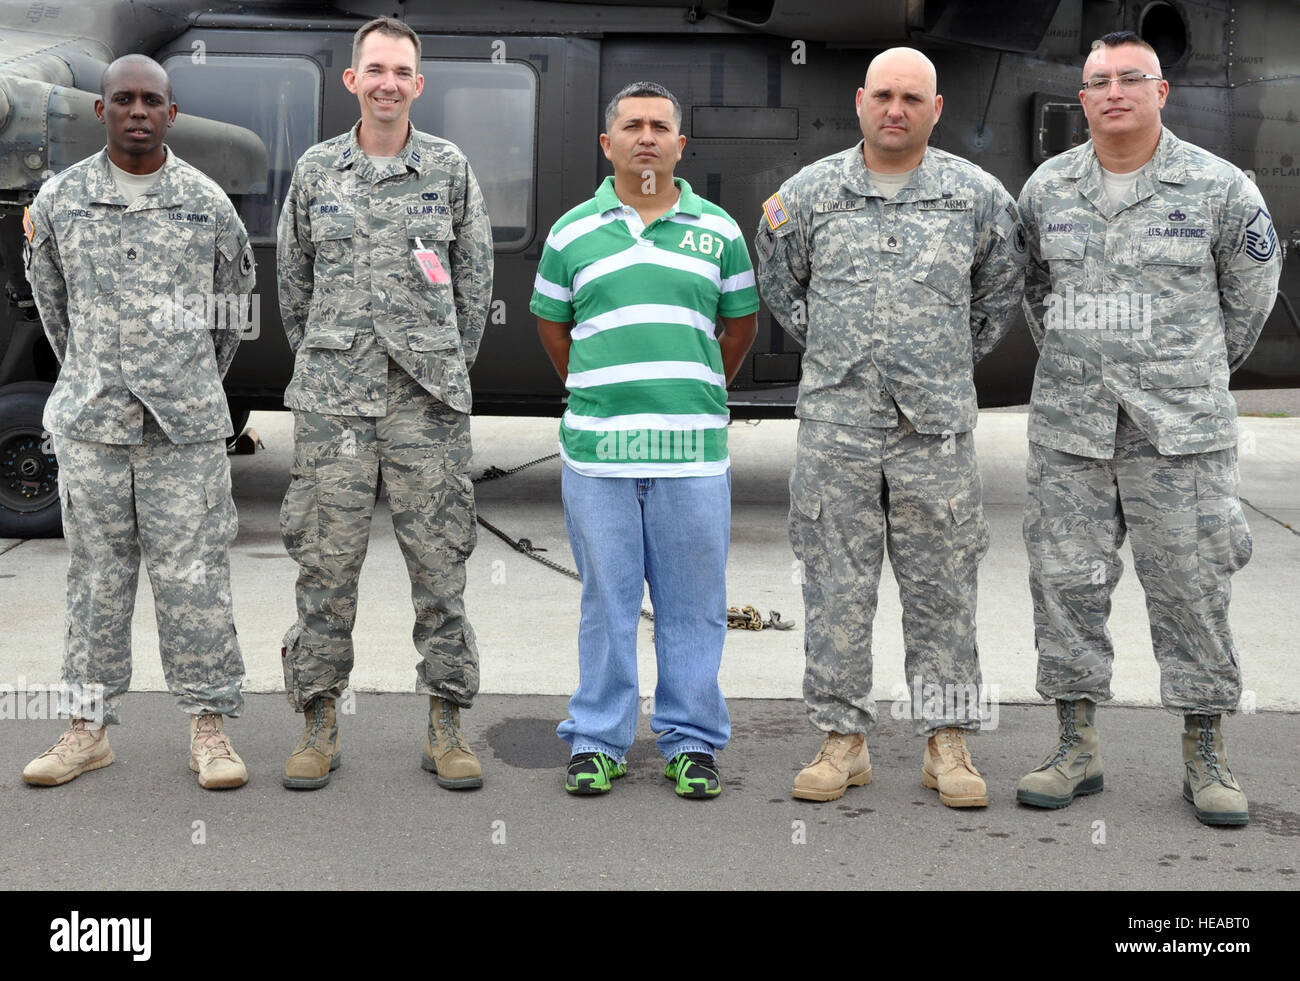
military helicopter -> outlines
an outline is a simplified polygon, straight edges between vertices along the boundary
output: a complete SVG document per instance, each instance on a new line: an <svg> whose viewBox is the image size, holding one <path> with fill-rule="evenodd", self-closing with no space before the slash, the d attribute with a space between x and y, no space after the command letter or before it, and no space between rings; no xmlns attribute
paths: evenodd
<svg viewBox="0 0 1300 981"><path fill-rule="evenodd" d="M597 144L604 104L626 83L646 78L665 84L683 102L686 149L677 173L753 232L765 198L799 168L860 139L853 98L872 55L900 43L924 49L936 64L945 108L931 143L971 159L1000 178L1014 196L1038 163L1088 139L1078 94L1081 65L1093 39L1111 30L1134 29L1157 50L1172 88L1163 119L1173 131L1251 172L1266 198L1284 249L1300 237L1300 165L1293 155L1300 91L1300 5L1286 0L1131 2L1124 0L886 0L831 4L813 0L379 0L212 1L196 9L192 0L0 0L0 272L7 302L0 306L0 538L58 535L57 463L41 426L41 409L58 371L23 276L21 214L46 178L104 146L93 104L106 63L127 52L146 52L168 68L181 112L167 142L229 193L252 237L260 275L249 331L225 383L237 432L252 409L278 409L293 366L276 305L274 230L295 162L310 145L350 127L358 107L341 83L354 30L373 15L396 15L421 34L426 88L411 111L415 126L454 141L465 150L483 187L493 225L497 267L492 312L472 381L476 413L560 415L565 394L538 342L528 304L540 248L552 221L592 191L608 170ZM736 417L792 415L802 351L763 309L758 340L730 391ZM1300 323L1289 298L1299 286L1295 264L1286 264L1278 302L1248 363L1232 377L1237 388L1300 387ZM1026 328L1019 322L976 372L981 406L1022 405L1029 397L1036 354Z"/></svg>

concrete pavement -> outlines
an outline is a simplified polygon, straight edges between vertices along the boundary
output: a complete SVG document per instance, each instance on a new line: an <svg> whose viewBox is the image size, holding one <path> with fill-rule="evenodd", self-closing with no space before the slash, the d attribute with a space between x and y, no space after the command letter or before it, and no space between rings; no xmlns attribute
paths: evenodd
<svg viewBox="0 0 1300 981"><path fill-rule="evenodd" d="M1242 492L1255 542L1253 560L1234 580L1232 624L1241 655L1247 699L1260 709L1300 711L1300 676L1292 653L1300 628L1300 514L1300 419L1246 418L1242 418ZM569 694L575 686L579 585L530 560L480 528L479 545L468 565L467 609L479 639L484 693ZM992 544L980 573L979 640L985 685L996 686L1000 700L1036 702L1031 608L1020 524L1025 497L1026 417L1023 412L983 412L975 432ZM289 413L255 413L252 422L267 447L255 455L231 457L240 532L232 551L235 614L249 677L248 691L279 691L283 684L279 653L282 636L294 619L293 588L297 568L284 551L278 528L278 510L287 482L293 432ZM787 535L788 489L797 422L771 420L732 425L733 521L728 577L728 603L775 610L803 626L802 598ZM0 634L0 683L58 682L67 554L62 540L0 541L0 585L14 619ZM361 581L353 685L358 691L414 691L414 661L408 581L385 502L380 502ZM480 515L515 538L527 537L550 558L572 568L559 497L559 462L551 461L502 480L481 483L476 491ZM728 697L799 698L803 666L801 629L785 633L731 631L724 657L721 682ZM1113 686L1117 702L1130 705L1158 705L1158 681L1142 595L1127 544L1110 625L1117 651ZM484 417L474 419L475 473L491 465L508 468L554 452L557 422L550 419ZM876 697L893 699L903 683L899 594L886 560L875 627ZM164 690L148 578L142 575L135 619L135 690ZM642 623L640 676L643 694L652 693L655 679L650 624Z"/></svg>

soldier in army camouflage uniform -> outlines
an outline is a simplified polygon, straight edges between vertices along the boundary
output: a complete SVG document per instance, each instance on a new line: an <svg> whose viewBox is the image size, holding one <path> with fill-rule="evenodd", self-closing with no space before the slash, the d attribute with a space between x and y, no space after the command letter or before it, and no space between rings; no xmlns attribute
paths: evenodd
<svg viewBox="0 0 1300 981"><path fill-rule="evenodd" d="M921 780L949 806L985 806L986 788L969 755L963 731L977 729L980 676L975 634L977 568L989 542L971 430L978 416L972 366L996 345L1020 296L1024 245L1013 200L995 178L962 158L925 145L942 108L932 63L919 52L904 48L886 51L872 61L856 101L864 142L803 169L766 201L757 236L758 284L773 314L806 347L797 407L800 425L791 489L790 537L803 566L806 613L804 694L813 724L828 733L816 758L795 780L794 797L829 801L872 778L865 735L877 721L871 669L871 634L882 555L887 546L900 588L907 676L944 695L915 700L912 710L919 732L928 733Z"/></svg>
<svg viewBox="0 0 1300 981"><path fill-rule="evenodd" d="M460 733L459 708L469 707L478 687L477 649L463 605L465 562L476 542L471 465L469 369L477 353L491 297L493 260L491 229L482 194L463 153L450 143L415 130L409 123L410 102L422 92L418 36L399 21L383 18L366 23L354 37L353 60L342 79L360 102L361 120L351 131L309 149L298 163L278 229L280 308L296 367L284 401L296 414L292 480L281 511L282 538L300 570L297 586L298 620L285 636L283 656L287 696L295 709L306 714L304 734L285 766L284 785L302 790L324 786L341 760L334 706L352 670L358 582L381 475L412 584L418 690L430 695L430 719L422 764L444 788L462 789L482 786L481 766Z"/></svg>
<svg viewBox="0 0 1300 981"><path fill-rule="evenodd" d="M1162 127L1160 112L1169 90L1155 52L1135 34L1123 31L1098 40L1085 64L1080 97L1093 139L1043 164L1026 184L1019 199L1030 249L1024 310L1040 352L1029 419L1028 502L1024 524L1033 598L1040 695L1056 700L1061 731L1057 746L1018 786L1021 803L1054 808L1102 788L1101 754L1094 722L1095 703L1109 698L1113 649L1106 625L1112 592L1123 569L1117 550L1130 532L1137 575L1144 588L1165 708L1185 715L1183 792L1205 824L1246 824L1248 803L1227 765L1219 718L1237 709L1242 677L1227 618L1231 575L1247 563L1253 546L1237 494L1236 405L1228 389L1229 374L1246 360L1273 304L1281 267L1276 235L1259 190L1237 167L1181 140Z"/></svg>
<svg viewBox="0 0 1300 981"><path fill-rule="evenodd" d="M165 71L149 57L129 54L106 69L95 109L107 132L107 148L47 181L25 217L28 275L43 325L62 370L45 409L44 425L54 436L65 539L69 550L63 710L73 718L71 730L22 772L29 785L57 785L114 761L104 724L115 724L131 675L131 625L141 554L152 582L166 683L191 718L191 766L207 789L241 786L247 771L222 728L222 716L240 714L244 668L233 621L228 548L238 529L224 440L233 434L221 380L234 357L254 280L252 252L236 211L218 185L169 151L162 142L177 112Z"/></svg>

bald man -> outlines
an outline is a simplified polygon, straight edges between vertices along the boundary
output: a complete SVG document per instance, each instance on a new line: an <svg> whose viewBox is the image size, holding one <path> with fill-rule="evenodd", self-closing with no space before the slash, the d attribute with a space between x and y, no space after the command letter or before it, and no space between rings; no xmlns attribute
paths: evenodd
<svg viewBox="0 0 1300 981"><path fill-rule="evenodd" d="M1023 187L1020 200L1029 249L1024 313L1040 351L1029 418L1029 494L1024 524L1034 608L1039 693L1057 704L1060 737L1043 762L1020 782L1017 797L1022 804L1055 809L1102 788L1102 757L1095 722L1095 703L1109 699L1114 649L1106 626L1112 593L1123 569L1117 549L1131 535L1135 570L1144 589L1163 706L1184 716L1182 791L1203 824L1242 825L1250 818L1244 793L1228 766L1220 716L1237 710L1242 672L1227 619L1231 576L1250 560L1252 542L1238 496L1236 404L1228 389L1229 374L1247 360L1275 300L1282 253L1261 194L1239 168L1175 137L1160 121L1169 88L1154 50L1131 31L1100 38L1085 62L1080 96L1091 140L1044 163Z"/></svg>
<svg viewBox="0 0 1300 981"><path fill-rule="evenodd" d="M863 141L801 170L766 201L756 237L759 289L777 320L805 347L796 413L800 419L796 462L791 478L790 538L802 564L806 613L804 694L811 722L826 734L819 753L794 781L794 797L826 802L872 780L866 737L877 718L872 679L872 628L882 557L886 547L900 588L910 716L926 739L921 781L951 807L987 806L987 789L969 754L964 733L980 727L980 676L975 630L977 568L989 545L972 434L978 414L972 367L1002 338L1020 296L1024 243L1014 201L995 178L964 159L926 145L943 108L933 64L917 50L896 47L875 57L855 98Z"/></svg>
<svg viewBox="0 0 1300 981"><path fill-rule="evenodd" d="M24 218L27 275L50 346L62 367L43 414L58 459L64 534L69 552L62 708L73 721L57 742L22 771L28 785L56 786L115 762L106 726L119 722L119 705L131 678L131 622L142 555L153 586L165 682L190 720L190 765L205 789L229 789L246 783L248 773L223 727L223 717L241 713L244 667L233 620L228 548L238 529L224 442L233 432L221 380L234 358L255 277L246 230L220 186L170 152L163 141L178 112L166 71L149 57L128 54L105 69L94 111L105 128L106 148L46 181Z"/></svg>

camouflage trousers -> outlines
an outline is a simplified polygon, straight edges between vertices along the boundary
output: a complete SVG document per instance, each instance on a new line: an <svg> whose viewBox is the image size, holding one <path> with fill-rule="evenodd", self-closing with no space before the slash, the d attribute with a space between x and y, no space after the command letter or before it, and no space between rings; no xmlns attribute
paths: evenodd
<svg viewBox="0 0 1300 981"><path fill-rule="evenodd" d="M244 665L233 621L229 549L238 529L224 439L173 445L150 414L146 413L141 445L111 445L55 436L65 541L69 550L62 712L91 719L102 711L104 723L118 724L120 699L129 689L131 674L131 627L142 555L152 585L164 678L182 709L191 714L214 712L236 717L243 708Z"/></svg>
<svg viewBox="0 0 1300 981"><path fill-rule="evenodd" d="M295 445L290 484L280 512L281 531L288 553L299 565L296 593L298 618L284 638L283 666L288 700L300 712L317 695L338 698L347 686L354 659L352 632L357 610L357 589L381 478L387 491L395 533L408 568L415 614L413 641L423 659L417 666L417 690L469 707L477 691L479 676L475 636L464 611L465 563L476 543L475 504L469 470L472 456L469 415L446 408L390 359L386 415L375 419L295 410Z"/></svg>
<svg viewBox="0 0 1300 981"><path fill-rule="evenodd" d="M901 424L891 429L862 428L808 420L800 421L795 466L791 479L790 537L794 552L803 565L806 667L802 689L812 723L823 731L869 732L877 718L872 683L872 632L882 559L886 547L899 586L902 609L905 671L913 690L912 716L920 733L951 725L975 730L979 725L977 689L981 682L975 627L978 566L988 547L988 528L983 514L981 483L971 434L920 435L900 413ZM936 684L963 697L919 699L915 695Z"/></svg>
<svg viewBox="0 0 1300 981"><path fill-rule="evenodd" d="M1162 456L1121 410L1113 459L1092 459L1030 444L1027 472L1029 493L1024 522L1024 538L1028 552L1038 658L1037 689L1045 699L1111 699L1110 683L1114 651L1107 625L1113 591L1124 569L1117 550L1129 534L1136 572L1144 590L1154 651L1160 669L1162 704L1174 712L1223 713L1235 711L1241 696L1241 673L1228 622L1231 575L1248 563L1253 545L1238 496L1236 448L1197 454Z"/></svg>

